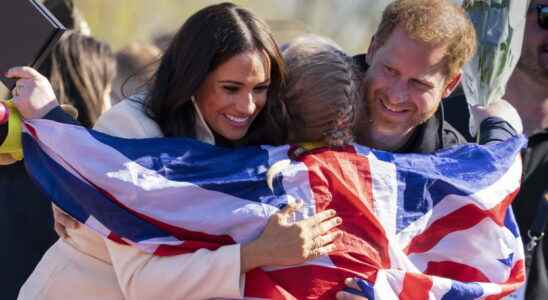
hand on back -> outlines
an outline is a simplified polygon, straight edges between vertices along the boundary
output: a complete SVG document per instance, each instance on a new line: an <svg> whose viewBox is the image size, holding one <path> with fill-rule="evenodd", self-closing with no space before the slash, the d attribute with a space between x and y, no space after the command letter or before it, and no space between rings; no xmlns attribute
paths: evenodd
<svg viewBox="0 0 548 300"><path fill-rule="evenodd" d="M302 264L307 260L326 255L335 250L334 242L342 233L331 231L342 223L342 219L336 216L335 210L328 210L321 212L310 218L294 223L292 221L292 214L299 209L299 204L291 203L285 208L271 217L263 232L258 239L242 246L241 259L242 257L242 273L258 267L265 266L285 266Z"/></svg>

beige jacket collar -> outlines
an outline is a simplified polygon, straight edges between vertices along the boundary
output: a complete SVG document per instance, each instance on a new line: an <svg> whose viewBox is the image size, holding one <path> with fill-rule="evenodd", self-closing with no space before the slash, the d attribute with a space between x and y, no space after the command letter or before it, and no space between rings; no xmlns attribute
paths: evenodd
<svg viewBox="0 0 548 300"><path fill-rule="evenodd" d="M196 138L201 141L209 144L214 145L215 143L215 139L213 134L206 122L195 100L195 99L194 95L191 99L192 102L196 113L195 127L196 133Z"/></svg>

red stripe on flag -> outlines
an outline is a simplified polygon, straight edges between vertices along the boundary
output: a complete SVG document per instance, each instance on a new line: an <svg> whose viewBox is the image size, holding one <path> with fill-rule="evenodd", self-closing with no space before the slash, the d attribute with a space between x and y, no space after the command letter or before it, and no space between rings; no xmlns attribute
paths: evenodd
<svg viewBox="0 0 548 300"><path fill-rule="evenodd" d="M166 231L182 241L190 240L199 241L205 244L210 243L209 249L211 250L216 249L222 245L230 244L234 244L234 240L228 235L211 235L201 232L187 230L183 228L174 226L160 221L138 212L126 206L107 191L97 186L90 182L95 188L108 197L115 203L119 205L141 219Z"/></svg>
<svg viewBox="0 0 548 300"><path fill-rule="evenodd" d="M286 289L290 293L299 299L306 299L329 300L335 299L335 294L345 288L344 280L349 277L355 277L356 273L343 269L339 269L315 265L304 265L298 267L272 271L268 273L275 281Z"/></svg>
<svg viewBox="0 0 548 300"><path fill-rule="evenodd" d="M504 200L503 200L496 206L490 210L489 211L489 217L496 223L500 226L503 226L508 208L519 191L519 188L513 192L507 195Z"/></svg>
<svg viewBox="0 0 548 300"><path fill-rule="evenodd" d="M256 269L246 273L246 282L244 291L244 295L248 298L259 298L275 300L290 300L305 299L303 298L297 298L286 291L281 287L279 283L272 279L266 272L261 269Z"/></svg>
<svg viewBox="0 0 548 300"><path fill-rule="evenodd" d="M309 180L318 213L327 209L335 209L344 222L338 228L344 231L344 235L336 244L338 248L347 250L337 255L330 257L337 266L343 268L351 265L357 273L371 273L372 267L381 268L390 268L390 261L388 249L388 241L383 228L374 214L373 207L372 177L369 162L366 158L356 153L354 147L348 147L340 148L335 152L325 148L314 150L299 158L306 165L309 171ZM374 282L376 278L368 278ZM355 263L360 260L360 264Z"/></svg>
<svg viewBox="0 0 548 300"><path fill-rule="evenodd" d="M129 245L129 243L123 240L121 237L116 234L111 232L107 237L109 239L120 244L127 245Z"/></svg>
<svg viewBox="0 0 548 300"><path fill-rule="evenodd" d="M211 235L201 232L187 230L183 228L174 226L160 221L138 212L126 206L115 198L112 194L96 185L67 162L64 162L69 166L85 181L114 202L139 218L166 231L178 239L185 242L181 249L177 246L165 246L166 248L161 250L163 254L173 251L182 251L179 254L192 252L202 248L211 250L215 250L224 245L234 244L235 242L229 235ZM198 248L191 248L195 246Z"/></svg>
<svg viewBox="0 0 548 300"><path fill-rule="evenodd" d="M422 253L427 251L434 247L440 240L450 233L468 229L478 224L486 217L488 213L475 205L469 204L458 209L434 222L422 233L414 237L404 251L407 255L414 253Z"/></svg>
<svg viewBox="0 0 548 300"><path fill-rule="evenodd" d="M159 256L170 256L183 254L192 253L199 249L217 250L221 246L217 243L211 243L196 241L184 241L177 245L159 245L157 249L154 253L154 255Z"/></svg>
<svg viewBox="0 0 548 300"><path fill-rule="evenodd" d="M510 273L508 280L500 285L502 290L500 294L489 296L484 299L488 300L495 300L502 299L516 290L522 286L525 282L525 269L524 260L519 260L515 264Z"/></svg>
<svg viewBox="0 0 548 300"><path fill-rule="evenodd" d="M33 126L26 122L23 123L26 129L31 136L36 140L38 140L38 138L36 130Z"/></svg>
<svg viewBox="0 0 548 300"><path fill-rule="evenodd" d="M412 273L406 273L404 277L402 290L399 295L399 300L429 300L429 292L433 285L432 280L427 276L422 274Z"/></svg>
<svg viewBox="0 0 548 300"><path fill-rule="evenodd" d="M107 197L112 201L129 212L141 219L164 230L178 239L182 241L196 241L196 243L189 243L183 247L183 253L191 252L203 248L211 250L217 249L223 245L233 244L236 242L228 235L211 235L201 232L187 230L183 228L174 226L160 221L138 212L125 205L117 199L112 194L98 186L71 164L61 157L57 157L61 160L86 182ZM36 131L31 125L25 124L31 133L36 137ZM190 249L191 245L199 245L199 248ZM115 241L120 241L118 240L112 239ZM168 252L167 248L165 251Z"/></svg>
<svg viewBox="0 0 548 300"><path fill-rule="evenodd" d="M430 275L449 278L463 282L487 282L491 281L479 270L471 266L455 262L449 261L443 261L441 262L429 262L426 269L424 273Z"/></svg>
<svg viewBox="0 0 548 300"><path fill-rule="evenodd" d="M466 205L439 219L434 222L422 233L414 237L404 251L407 255L414 253L422 253L430 250L442 239L447 235L453 232L469 229L478 224L485 218L490 218L500 226L503 226L506 213L509 206L519 190L517 190L507 195L497 206L489 210L484 210L473 204Z"/></svg>

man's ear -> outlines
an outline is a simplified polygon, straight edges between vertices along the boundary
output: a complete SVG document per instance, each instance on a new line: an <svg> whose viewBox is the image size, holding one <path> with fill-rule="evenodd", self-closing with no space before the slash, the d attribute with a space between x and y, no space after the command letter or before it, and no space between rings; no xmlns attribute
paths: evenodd
<svg viewBox="0 0 548 300"><path fill-rule="evenodd" d="M366 54L366 61L368 65L371 65L374 56L378 50L379 49L379 45L378 41L375 36L374 34L371 39L370 46L369 44L368 50Z"/></svg>
<svg viewBox="0 0 548 300"><path fill-rule="evenodd" d="M458 87L460 83L462 78L462 74L460 73L458 73L451 78L447 84L444 91L443 98L445 98L451 95L454 90Z"/></svg>

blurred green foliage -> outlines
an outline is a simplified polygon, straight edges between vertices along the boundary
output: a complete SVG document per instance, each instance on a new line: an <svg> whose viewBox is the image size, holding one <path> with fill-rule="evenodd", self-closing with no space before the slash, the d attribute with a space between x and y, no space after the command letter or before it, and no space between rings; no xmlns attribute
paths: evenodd
<svg viewBox="0 0 548 300"><path fill-rule="evenodd" d="M283 0L245 1L231 1L251 9L270 24L279 43L283 43L299 34L306 33L320 34L332 38L348 51L352 53L364 51L369 42L372 33L380 19L382 10L389 1L385 0ZM133 41L147 41L159 34L176 31L189 15L208 5L221 2L210 0L193 1L189 0L74 0L77 7L79 7L90 25L93 35L110 43L116 50Z"/></svg>

